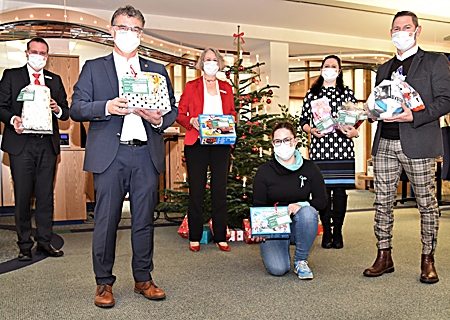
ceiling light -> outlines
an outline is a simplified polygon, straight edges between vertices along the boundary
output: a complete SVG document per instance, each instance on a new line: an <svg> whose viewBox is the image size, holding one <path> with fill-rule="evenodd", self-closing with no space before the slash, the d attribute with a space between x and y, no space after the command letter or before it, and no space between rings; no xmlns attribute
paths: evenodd
<svg viewBox="0 0 450 320"><path fill-rule="evenodd" d="M152 40L149 42L152 44L155 42Z"/></svg>
<svg viewBox="0 0 450 320"><path fill-rule="evenodd" d="M65 13L64 18L67 18L67 15Z"/></svg>
<svg viewBox="0 0 450 320"><path fill-rule="evenodd" d="M34 15L32 14L30 14L30 18L34 18Z"/></svg>
<svg viewBox="0 0 450 320"><path fill-rule="evenodd" d="M187 53L190 54L190 51L188 49Z"/></svg>
<svg viewBox="0 0 450 320"><path fill-rule="evenodd" d="M16 21L20 19L16 16L15 19Z"/></svg>
<svg viewBox="0 0 450 320"><path fill-rule="evenodd" d="M161 44L160 42L160 46L163 46L162 42Z"/></svg>
<svg viewBox="0 0 450 320"><path fill-rule="evenodd" d="M97 22L98 21L94 20L94 24L97 24Z"/></svg>
<svg viewBox="0 0 450 320"><path fill-rule="evenodd" d="M80 21L83 21L83 17L80 17Z"/></svg>
<svg viewBox="0 0 450 320"><path fill-rule="evenodd" d="M50 17L50 14L48 13L45 15L48 17Z"/></svg>
<svg viewBox="0 0 450 320"><path fill-rule="evenodd" d="M181 47L180 49L179 47L178 51L182 51Z"/></svg>

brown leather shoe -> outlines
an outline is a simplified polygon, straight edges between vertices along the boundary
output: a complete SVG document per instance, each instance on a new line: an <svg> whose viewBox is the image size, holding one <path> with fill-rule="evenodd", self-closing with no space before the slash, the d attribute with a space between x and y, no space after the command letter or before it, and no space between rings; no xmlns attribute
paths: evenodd
<svg viewBox="0 0 450 320"><path fill-rule="evenodd" d="M135 285L134 292L137 293L141 294L148 299L154 300L158 300L165 299L166 296L164 291L158 287L157 287L153 281L154 280L148 280L150 281L140 282L136 282Z"/></svg>
<svg viewBox="0 0 450 320"><path fill-rule="evenodd" d="M385 273L389 273L394 272L394 266L393 261L391 255L391 249L379 249L378 252L377 257L373 265L369 268L364 270L363 275L369 277L376 277L380 276Z"/></svg>
<svg viewBox="0 0 450 320"><path fill-rule="evenodd" d="M420 282L425 283L431 284L435 283L439 281L439 279L434 266L434 255L432 254L422 254L421 261L421 269Z"/></svg>
<svg viewBox="0 0 450 320"><path fill-rule="evenodd" d="M115 304L115 300L112 291L112 285L102 284L101 285L97 285L96 296L94 302L97 307L106 308L110 308L114 306Z"/></svg>

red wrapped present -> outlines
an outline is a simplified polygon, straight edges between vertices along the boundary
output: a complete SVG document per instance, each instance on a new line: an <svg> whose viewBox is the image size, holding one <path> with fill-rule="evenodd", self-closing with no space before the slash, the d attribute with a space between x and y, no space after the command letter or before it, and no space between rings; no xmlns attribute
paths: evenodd
<svg viewBox="0 0 450 320"><path fill-rule="evenodd" d="M249 219L243 219L243 223L242 227L243 231L243 237L244 241L248 244L253 243L255 242L251 239L251 228Z"/></svg>
<svg viewBox="0 0 450 320"><path fill-rule="evenodd" d="M323 227L321 223L319 221L318 226L318 230L317 235L322 235L323 233Z"/></svg>
<svg viewBox="0 0 450 320"><path fill-rule="evenodd" d="M231 236L231 233L229 228L228 227L227 225L226 230L226 241L230 241L229 240ZM208 224L210 228L212 235L214 235L213 227L212 222L212 217L208 222Z"/></svg>
<svg viewBox="0 0 450 320"><path fill-rule="evenodd" d="M186 215L183 220L178 230L178 234L183 238L188 238L188 231L189 233L188 224L188 219L187 215Z"/></svg>

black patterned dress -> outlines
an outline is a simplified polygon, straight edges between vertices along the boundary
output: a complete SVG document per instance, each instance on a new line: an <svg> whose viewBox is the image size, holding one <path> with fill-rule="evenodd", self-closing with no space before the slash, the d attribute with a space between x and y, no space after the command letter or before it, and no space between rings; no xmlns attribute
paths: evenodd
<svg viewBox="0 0 450 320"><path fill-rule="evenodd" d="M337 131L326 135L320 138L310 135L311 138L309 151L310 159L314 161L320 168L324 177L324 180L327 187L334 187L355 188L355 162L354 145L352 139L348 138L338 130ZM311 102L320 98L325 97L329 99L333 117L336 117L338 109L343 103L350 101L355 103L357 102L354 96L354 92L345 85L344 92L339 92L338 87L333 86L329 87L322 87L319 95L315 95L309 89L304 99L300 123L302 128L305 124L309 124L311 128L315 127L311 110Z"/></svg>

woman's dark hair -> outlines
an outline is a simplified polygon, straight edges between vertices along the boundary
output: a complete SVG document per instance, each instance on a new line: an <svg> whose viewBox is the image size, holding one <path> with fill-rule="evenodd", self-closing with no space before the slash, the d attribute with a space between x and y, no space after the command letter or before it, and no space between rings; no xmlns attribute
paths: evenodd
<svg viewBox="0 0 450 320"><path fill-rule="evenodd" d="M292 136L296 137L296 129L292 123L288 122L281 122L276 124L272 131L271 136L273 138L275 132L280 129L286 129L290 131L294 135Z"/></svg>
<svg viewBox="0 0 450 320"><path fill-rule="evenodd" d="M311 92L315 95L319 95L321 91L322 85L323 87L324 78L320 74L318 78L311 87ZM340 72L336 80L336 86L338 90L341 94L344 90L343 76L342 72ZM333 59L337 60L340 71L341 71L341 61L339 57L335 55L329 55L323 59L321 66L322 69L324 65L327 59Z"/></svg>

